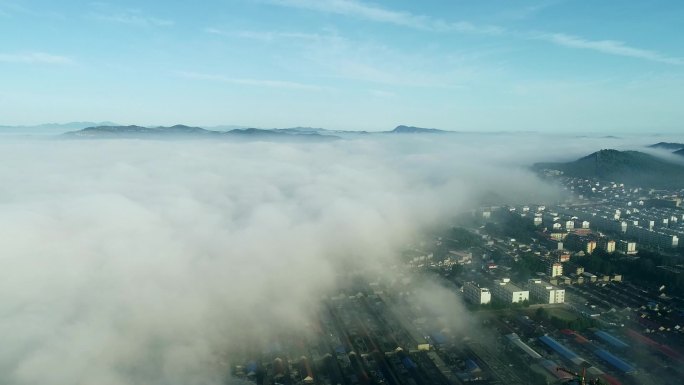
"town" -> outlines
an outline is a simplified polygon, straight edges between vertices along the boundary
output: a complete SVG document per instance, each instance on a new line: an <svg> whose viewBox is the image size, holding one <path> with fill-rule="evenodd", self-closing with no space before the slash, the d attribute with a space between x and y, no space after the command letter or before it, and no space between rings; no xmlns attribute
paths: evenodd
<svg viewBox="0 0 684 385"><path fill-rule="evenodd" d="M568 192L565 201L522 205L484 206L465 215L460 215L453 227L410 247L404 255L404 264L392 279L382 278L370 282L360 276L349 276L350 284L334 296L326 297L308 333L285 335L258 348L245 348L239 358L231 357L230 377L262 384L560 384L565 383L636 384L677 383L684 375L684 334L684 282L682 266L684 226L681 192L628 187L623 184L567 177L547 170L544 176ZM454 326L454 320L424 306L417 278L431 280L455 293L458 303L443 303L444 310L462 309L462 325Z"/></svg>

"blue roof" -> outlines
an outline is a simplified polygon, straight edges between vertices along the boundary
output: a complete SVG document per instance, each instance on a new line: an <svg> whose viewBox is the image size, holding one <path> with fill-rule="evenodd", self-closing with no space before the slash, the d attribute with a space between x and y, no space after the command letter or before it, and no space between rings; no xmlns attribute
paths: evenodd
<svg viewBox="0 0 684 385"><path fill-rule="evenodd" d="M573 361L580 358L577 354L572 351L559 343L552 338L547 336L542 336L538 338L540 340L564 358L568 360Z"/></svg>
<svg viewBox="0 0 684 385"><path fill-rule="evenodd" d="M617 369L625 373L631 373L636 371L635 368L624 361L603 349L595 349L595 354L608 363Z"/></svg>
<svg viewBox="0 0 684 385"><path fill-rule="evenodd" d="M623 349L629 347L629 345L624 342L623 341L604 331L599 330L594 333L595 335L605 342L615 347Z"/></svg>
<svg viewBox="0 0 684 385"><path fill-rule="evenodd" d="M429 335L431 336L431 337L434 342L438 344L443 344L447 342L447 339L445 335L439 332L435 332Z"/></svg>
<svg viewBox="0 0 684 385"><path fill-rule="evenodd" d="M473 360L469 359L465 361L466 367L468 371L475 371L480 369L479 367Z"/></svg>
<svg viewBox="0 0 684 385"><path fill-rule="evenodd" d="M416 369L417 367L417 365L407 356L402 359L402 361L403 365L407 368L405 369Z"/></svg>

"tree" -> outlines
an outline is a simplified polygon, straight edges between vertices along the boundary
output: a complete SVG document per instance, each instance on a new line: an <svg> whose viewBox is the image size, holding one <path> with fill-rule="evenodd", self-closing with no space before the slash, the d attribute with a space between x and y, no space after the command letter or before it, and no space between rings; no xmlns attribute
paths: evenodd
<svg viewBox="0 0 684 385"><path fill-rule="evenodd" d="M540 307L536 309L535 314L538 319L544 320L548 319L548 312L545 308L541 307Z"/></svg>

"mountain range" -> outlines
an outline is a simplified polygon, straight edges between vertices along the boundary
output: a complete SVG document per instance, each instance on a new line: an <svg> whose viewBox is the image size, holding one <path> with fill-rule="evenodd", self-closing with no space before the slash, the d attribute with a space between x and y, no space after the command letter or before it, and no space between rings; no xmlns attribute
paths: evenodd
<svg viewBox="0 0 684 385"><path fill-rule="evenodd" d="M661 142L648 146L650 148L664 149L664 150L672 151L672 153L679 156L684 156L684 144L682 143L662 142Z"/></svg>
<svg viewBox="0 0 684 385"><path fill-rule="evenodd" d="M257 128L233 128L226 131L221 131L183 125L150 127L133 125L126 126L114 125L98 125L84 128L79 130L66 132L62 136L72 138L107 138L118 137L153 138L196 137L209 138L228 137L248 139L290 139L319 140L323 141L340 139L340 135L363 135L372 133L365 131L334 131L321 128L303 127L265 129ZM401 125L390 131L376 132L372 134L424 134L447 133L451 132L435 129Z"/></svg>
<svg viewBox="0 0 684 385"><path fill-rule="evenodd" d="M269 139L327 140L335 140L340 138L333 135L321 135L317 129L296 128L282 129L236 128L225 131L218 131L183 125L149 127L133 125L127 126L100 126L88 127L75 131L66 132L62 136L68 138L92 139L101 138L153 138L158 139L189 138L225 138L248 139L252 138Z"/></svg>
<svg viewBox="0 0 684 385"><path fill-rule="evenodd" d="M684 166L670 162L648 154L636 151L621 151L610 149L604 149L571 162L543 163L537 163L532 167L537 170L560 170L567 176L585 178L595 178L610 181L618 181L630 185L659 188L684 188Z"/></svg>

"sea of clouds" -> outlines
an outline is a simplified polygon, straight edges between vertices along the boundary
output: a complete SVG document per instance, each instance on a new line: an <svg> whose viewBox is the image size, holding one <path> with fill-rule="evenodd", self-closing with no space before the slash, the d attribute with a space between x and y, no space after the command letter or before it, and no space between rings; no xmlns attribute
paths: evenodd
<svg viewBox="0 0 684 385"><path fill-rule="evenodd" d="M216 356L247 335L257 338L306 327L322 294L335 293L341 271L365 271L370 275L387 274L403 247L423 235L425 229L448 225L456 214L476 208L482 196L494 193L508 203L553 201L561 196L558 189L538 179L527 167L535 161L570 160L602 148L636 148L662 139L645 137L625 139L519 134L392 135L354 136L327 143L232 142L219 140L71 140L7 137L0 140L0 354L0 384L217 384L225 381L225 370L216 366ZM431 284L435 305L458 309L459 301L451 291Z"/></svg>

